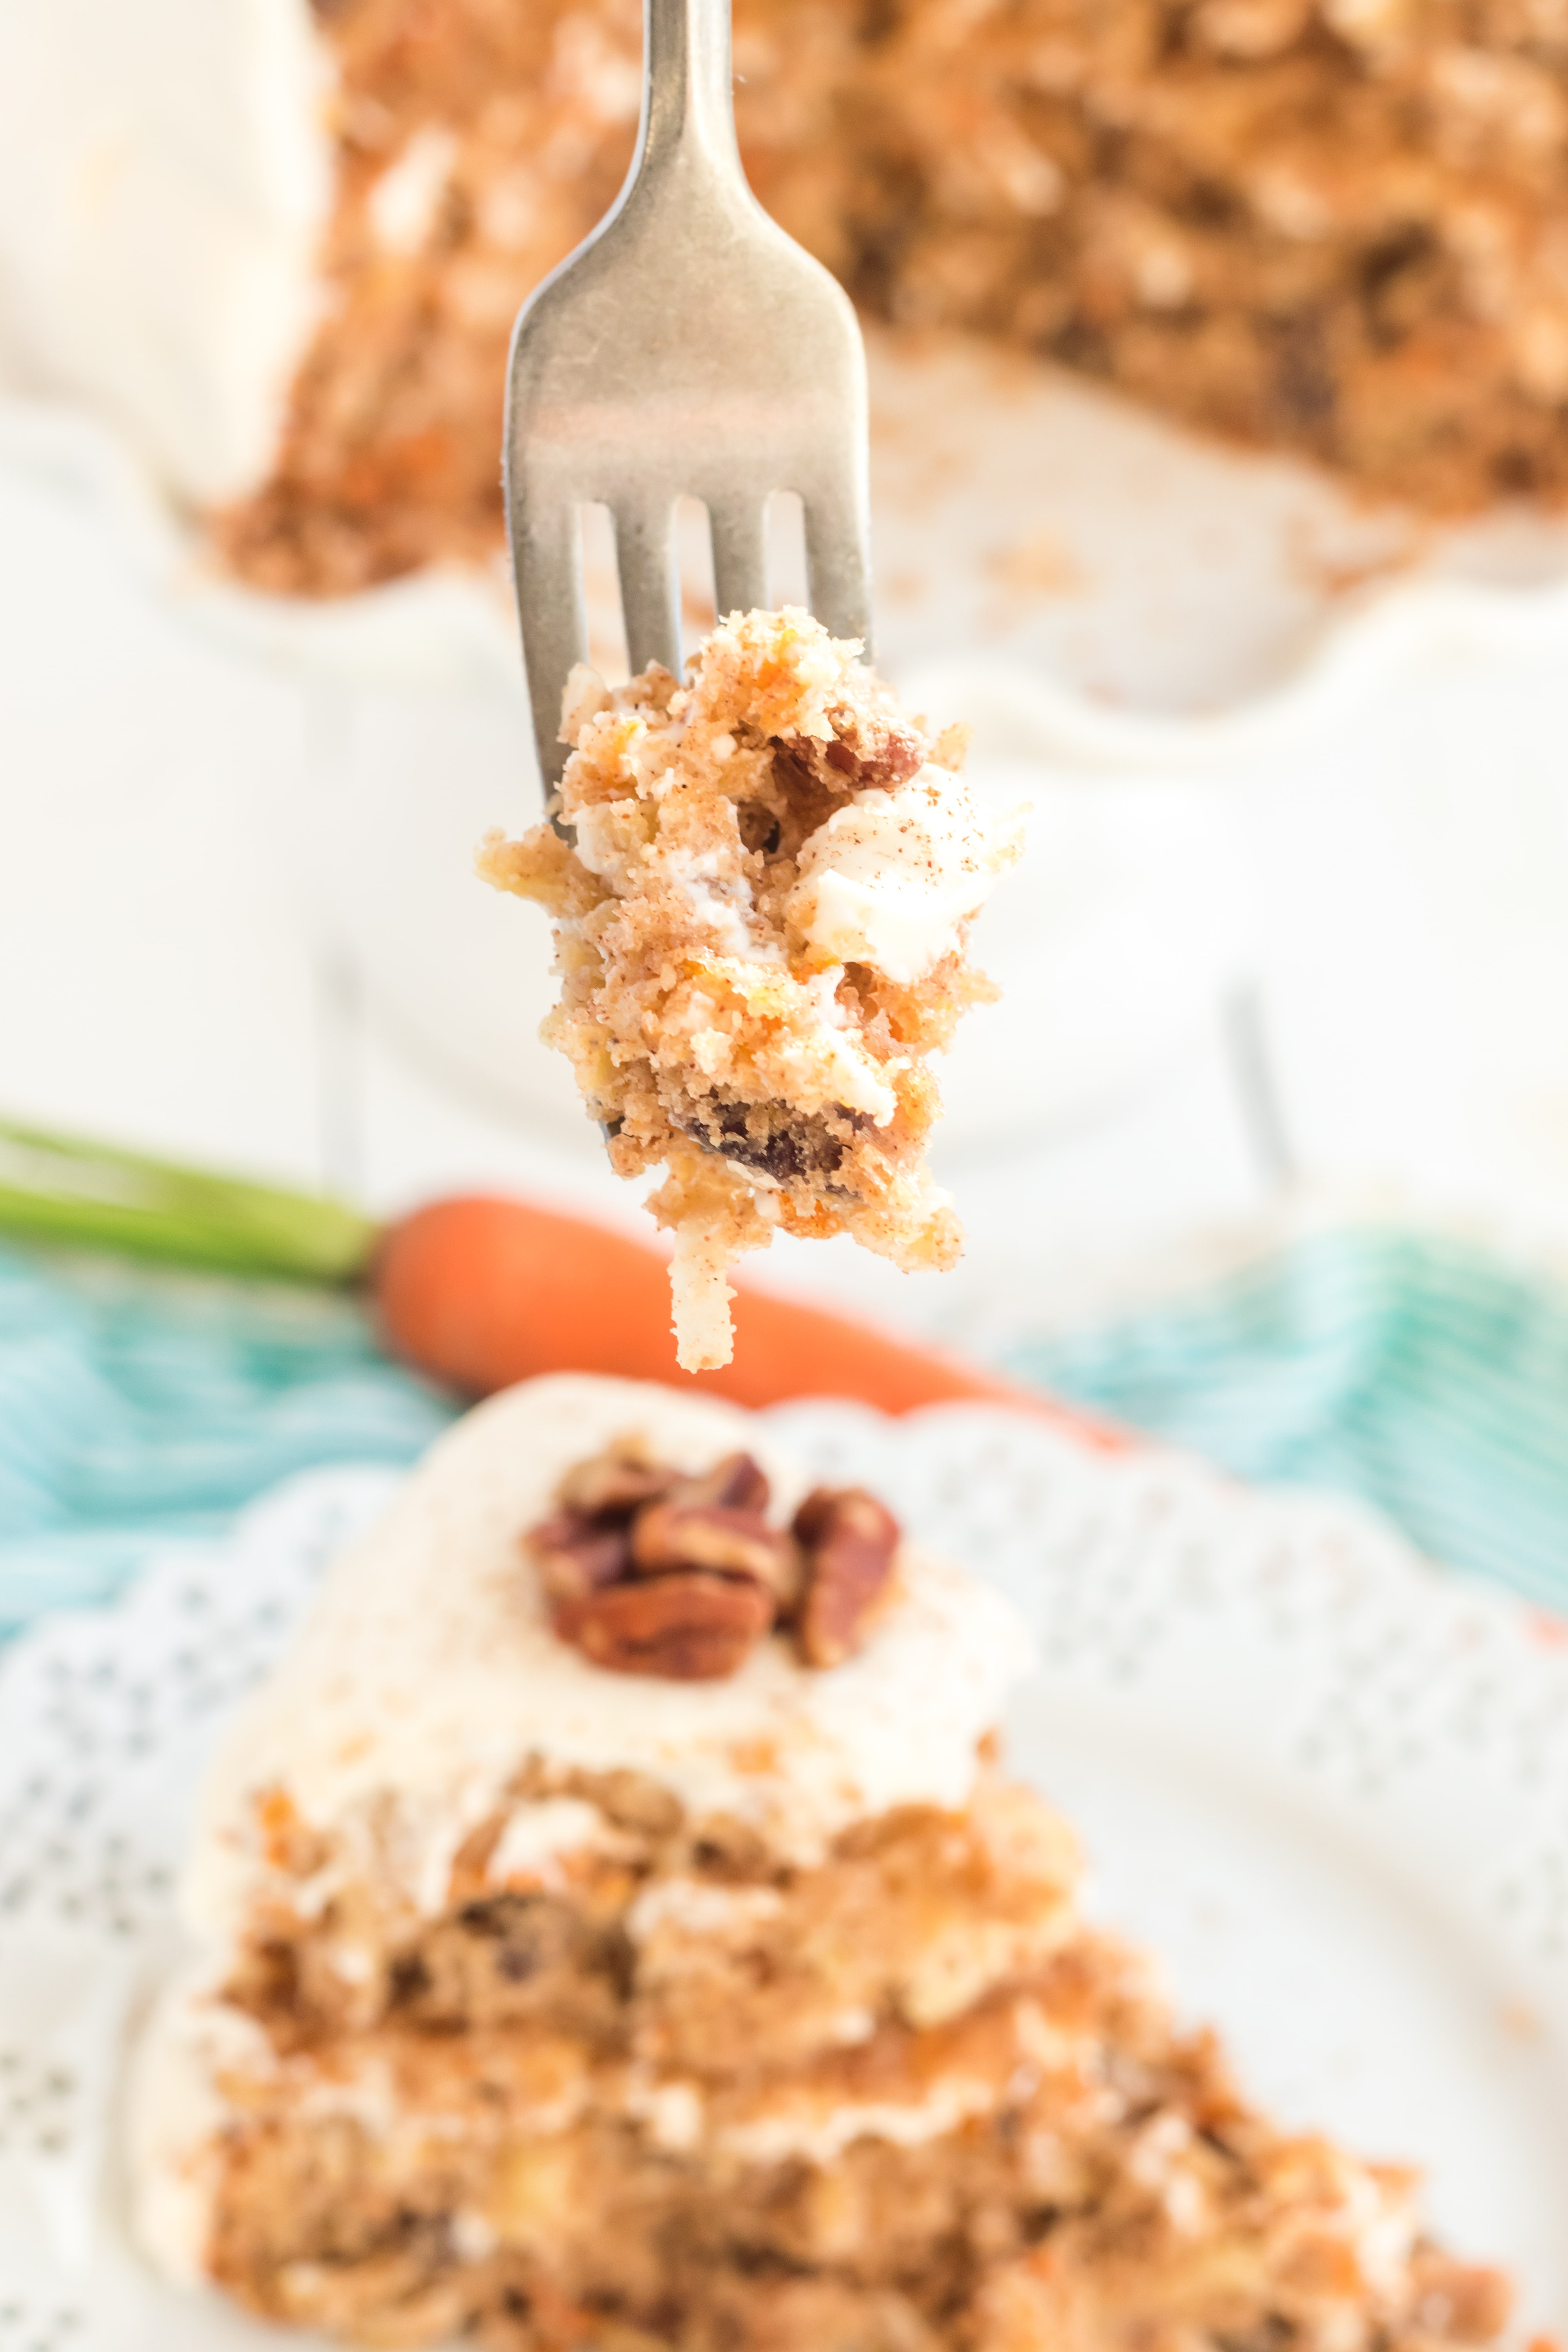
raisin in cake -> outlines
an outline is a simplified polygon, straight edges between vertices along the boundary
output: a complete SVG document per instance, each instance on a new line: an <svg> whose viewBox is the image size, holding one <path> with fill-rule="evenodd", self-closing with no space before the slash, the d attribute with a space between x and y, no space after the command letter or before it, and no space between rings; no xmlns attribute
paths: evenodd
<svg viewBox="0 0 1568 2352"><path fill-rule="evenodd" d="M605 1126L612 1164L626 1178L663 1164L668 1175L649 1206L677 1237L672 1274L679 1361L695 1370L731 1360L727 1265L783 1231L819 1239L844 1232L908 1270L950 1267L961 1251L961 1229L923 1155L940 1102L928 1056L947 1045L961 1013L994 992L966 959L967 929L996 875L1018 852L1015 827L993 834L962 781L962 730L933 744L845 643L800 611L729 616L697 652L685 685L657 666L614 694L584 667L569 683L562 734L572 744L558 809L572 839L544 823L515 845L492 835L479 857L487 879L545 905L554 929L563 997L542 1034L570 1056L589 1112Z"/></svg>
<svg viewBox="0 0 1568 2352"><path fill-rule="evenodd" d="M1507 2315L1505 2283L1440 2252L1422 2229L1413 2175L1272 2126L1237 2090L1214 2037L1176 2028L1144 1961L1084 1920L1073 1838L1047 1804L1000 1771L994 1727L1028 1646L1009 1606L986 1584L905 1541L884 1502L858 1489L811 1489L748 1414L650 1387L558 1376L495 1398L442 1440L374 1532L334 1566L292 1654L236 1721L207 1784L185 1897L200 1955L166 1997L141 2048L131 2123L141 2243L173 2278L221 2289L256 2315L383 2347L468 2339L502 2352L1184 2352L1220 2344L1333 2352L1429 2352L1490 2342Z"/></svg>

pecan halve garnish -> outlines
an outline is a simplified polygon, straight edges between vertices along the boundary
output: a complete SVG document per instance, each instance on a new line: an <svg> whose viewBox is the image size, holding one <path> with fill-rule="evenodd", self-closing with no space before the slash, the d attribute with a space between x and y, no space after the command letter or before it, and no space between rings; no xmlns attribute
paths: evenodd
<svg viewBox="0 0 1568 2352"><path fill-rule="evenodd" d="M645 1504L663 1496L678 1483L678 1473L653 1461L636 1440L623 1440L571 1469L559 1484L558 1500L564 1507L591 1518L612 1517L628 1518Z"/></svg>
<svg viewBox="0 0 1568 2352"><path fill-rule="evenodd" d="M889 1584L900 1534L897 1521L876 1498L861 1488L815 1489L796 1511L792 1528L805 1557L805 1590L796 1622L801 1654L807 1664L825 1669L843 1663L861 1647Z"/></svg>
<svg viewBox="0 0 1568 2352"><path fill-rule="evenodd" d="M595 1664L607 1671L681 1680L720 1679L735 1672L772 1624L774 1608L770 1593L752 1580L689 1571L640 1579L556 1603L554 1629Z"/></svg>
<svg viewBox="0 0 1568 2352"><path fill-rule="evenodd" d="M890 1514L866 1490L817 1488L800 1505L789 1532L772 1528L763 1516L771 1493L766 1475L750 1454L737 1450L703 1472L681 1474L654 1460L646 1442L633 1433L569 1471L559 1485L555 1512L524 1538L549 1597L555 1633L608 1671L689 1679L719 1678L732 1672L774 1624L793 1630L803 1663L815 1668L837 1665L858 1651L889 1592L900 1530Z"/></svg>
<svg viewBox="0 0 1568 2352"><path fill-rule="evenodd" d="M546 1591L553 1600L563 1600L616 1584L627 1575L630 1559L630 1538L626 1525L596 1524L581 1512L565 1509L532 1528L525 1540Z"/></svg>
<svg viewBox="0 0 1568 2352"><path fill-rule="evenodd" d="M683 1504L709 1505L754 1513L764 1511L772 1492L766 1474L749 1454L737 1452L722 1458L708 1472L682 1477L668 1487L669 1497Z"/></svg>
<svg viewBox="0 0 1568 2352"><path fill-rule="evenodd" d="M792 1600L798 1585L795 1548L789 1535L769 1528L757 1513L710 1504L692 1504L671 1500L650 1505L638 1515L632 1530L632 1568L638 1576L654 1577L689 1568L757 1581L781 1603Z"/></svg>

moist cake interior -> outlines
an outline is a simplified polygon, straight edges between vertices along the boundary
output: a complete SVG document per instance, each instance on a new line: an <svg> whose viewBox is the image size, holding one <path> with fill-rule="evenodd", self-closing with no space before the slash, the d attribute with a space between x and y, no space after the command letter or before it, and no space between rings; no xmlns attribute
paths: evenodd
<svg viewBox="0 0 1568 2352"><path fill-rule="evenodd" d="M672 1276L679 1363L694 1371L731 1360L727 1266L782 1232L816 1240L844 1233L910 1272L951 1267L963 1244L952 1204L929 1174L924 1152L941 1103L930 1057L948 1045L962 1013L994 993L967 960L967 928L997 875L1018 853L1016 828L988 826L962 779L963 730L934 741L862 662L802 611L729 615L694 655L684 685L657 667L612 695L586 667L573 674L562 730L571 747L555 817L514 844L493 835L481 848L480 872L496 886L542 902L552 919L563 994L541 1034L567 1055L618 1175L667 1171L648 1206L676 1237Z"/></svg>

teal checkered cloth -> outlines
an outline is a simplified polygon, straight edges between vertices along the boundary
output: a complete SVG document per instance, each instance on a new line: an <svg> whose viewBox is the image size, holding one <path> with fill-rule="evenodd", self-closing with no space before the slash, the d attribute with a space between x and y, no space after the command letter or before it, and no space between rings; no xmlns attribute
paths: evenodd
<svg viewBox="0 0 1568 2352"><path fill-rule="evenodd" d="M410 1462L452 1415L451 1405L380 1356L354 1304L332 1293L150 1271L109 1261L53 1262L0 1249L0 1636L45 1609L107 1601L144 1558L151 1540L210 1538L248 1499L293 1471L335 1460Z"/></svg>
<svg viewBox="0 0 1568 2352"><path fill-rule="evenodd" d="M1543 1276L1526 1276L1481 1250L1440 1237L1371 1228L1323 1232L1268 1256L1201 1292L1074 1338L1016 1344L1006 1356L1013 1373L1206 1456L1248 1482L1289 1484L1349 1494L1376 1505L1434 1559L1499 1580L1551 1608L1568 1609L1568 1291Z"/></svg>
<svg viewBox="0 0 1568 2352"><path fill-rule="evenodd" d="M1195 1295L1070 1339L1019 1340L1005 1355L1014 1374L1209 1456L1245 1479L1338 1490L1376 1504L1433 1557L1498 1579L1542 1603L1568 1609L1568 1295L1474 1250L1439 1239L1364 1229L1324 1234L1300 1242ZM46 1609L107 1600L158 1541L209 1538L246 1501L293 1470L337 1460L409 1462L452 1415L452 1404L379 1355L358 1308L337 1296L0 1251L0 1634Z"/></svg>

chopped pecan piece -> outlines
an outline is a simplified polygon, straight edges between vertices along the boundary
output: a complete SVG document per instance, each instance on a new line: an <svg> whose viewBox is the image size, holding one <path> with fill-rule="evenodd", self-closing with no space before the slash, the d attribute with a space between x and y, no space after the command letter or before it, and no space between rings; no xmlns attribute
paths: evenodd
<svg viewBox="0 0 1568 2352"><path fill-rule="evenodd" d="M647 1506L637 1517L631 1534L633 1571L646 1578L688 1568L754 1580L782 1602L793 1598L797 1583L795 1549L788 1534L770 1528L755 1512L719 1506L667 1501Z"/></svg>
<svg viewBox="0 0 1568 2352"><path fill-rule="evenodd" d="M925 734L889 703L868 697L857 704L842 704L826 712L830 732L826 741L792 732L774 739L816 778L840 790L893 789L917 773L928 756L929 743Z"/></svg>
<svg viewBox="0 0 1568 2352"><path fill-rule="evenodd" d="M753 1513L764 1511L772 1492L766 1475L750 1454L739 1452L725 1456L707 1473L681 1478L668 1488L670 1499L687 1505L708 1505Z"/></svg>
<svg viewBox="0 0 1568 2352"><path fill-rule="evenodd" d="M771 1595L752 1580L687 1571L638 1580L558 1602L554 1613L555 1630L595 1664L608 1671L682 1680L717 1679L733 1674L771 1625L774 1610Z"/></svg>
<svg viewBox="0 0 1568 2352"><path fill-rule="evenodd" d="M525 1540L546 1590L553 1599L562 1600L615 1584L627 1574L630 1559L630 1539L626 1526L596 1524L581 1512L569 1510L559 1513L532 1529Z"/></svg>
<svg viewBox="0 0 1568 2352"><path fill-rule="evenodd" d="M557 1498L565 1508L593 1517L628 1517L645 1504L666 1495L677 1483L677 1473L652 1461L637 1439L622 1439L604 1452L574 1466L561 1482Z"/></svg>
<svg viewBox="0 0 1568 2352"><path fill-rule="evenodd" d="M805 1591L797 1620L797 1637L805 1662L815 1667L830 1667L844 1662L861 1647L889 1582L900 1533L898 1523L879 1501L864 1490L817 1488L805 1497L795 1515L793 1530L805 1556Z"/></svg>

